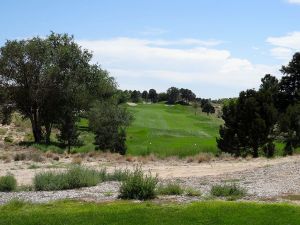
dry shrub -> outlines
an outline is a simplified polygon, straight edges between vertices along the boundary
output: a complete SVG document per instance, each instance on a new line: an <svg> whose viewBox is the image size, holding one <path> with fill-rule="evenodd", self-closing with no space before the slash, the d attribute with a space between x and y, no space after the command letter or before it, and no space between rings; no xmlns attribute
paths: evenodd
<svg viewBox="0 0 300 225"><path fill-rule="evenodd" d="M60 157L59 159L59 156L55 155L51 158L54 159L52 160L59 161Z"/></svg>
<svg viewBox="0 0 300 225"><path fill-rule="evenodd" d="M136 158L132 156L126 156L126 159L124 159L128 162L135 162L136 160Z"/></svg>
<svg viewBox="0 0 300 225"><path fill-rule="evenodd" d="M54 156L53 152L49 151L48 150L45 154L45 157L48 158L53 158L53 154Z"/></svg>
<svg viewBox="0 0 300 225"><path fill-rule="evenodd" d="M221 152L221 154L217 157L221 160L228 161L234 160L234 157L229 153Z"/></svg>
<svg viewBox="0 0 300 225"><path fill-rule="evenodd" d="M205 162L209 162L213 159L214 155L211 153L199 153L196 157L196 161L199 163Z"/></svg>
<svg viewBox="0 0 300 225"><path fill-rule="evenodd" d="M187 163L191 163L194 162L194 157L187 157L186 161Z"/></svg>
<svg viewBox="0 0 300 225"><path fill-rule="evenodd" d="M17 153L16 155L15 153L14 160L15 161L22 161L26 160L26 154L24 153Z"/></svg>
<svg viewBox="0 0 300 225"><path fill-rule="evenodd" d="M5 161L10 159L10 157L9 156L5 154L6 155L2 155L0 156L0 160L1 160Z"/></svg>
<svg viewBox="0 0 300 225"><path fill-rule="evenodd" d="M32 161L35 162L43 162L44 160L44 158L43 158L41 153L39 152L29 152L31 153L27 154L27 158L26 156L27 159Z"/></svg>
<svg viewBox="0 0 300 225"><path fill-rule="evenodd" d="M77 156L78 157L74 157L72 160L72 164L81 165L83 160L82 159L81 157Z"/></svg>

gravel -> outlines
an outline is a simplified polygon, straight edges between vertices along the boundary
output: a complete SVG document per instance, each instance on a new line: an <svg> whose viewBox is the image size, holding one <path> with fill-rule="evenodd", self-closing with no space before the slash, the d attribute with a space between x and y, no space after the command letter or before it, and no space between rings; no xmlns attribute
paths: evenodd
<svg viewBox="0 0 300 225"><path fill-rule="evenodd" d="M266 200L271 199L280 201L282 196L292 194L300 194L300 162L295 161L293 162L286 162L268 166L261 167L253 169L213 176L192 177L165 179L160 181L161 183L174 182L178 182L184 187L189 187L202 192L204 196L200 197L178 196L161 196L155 201L165 201L188 202L204 199L208 196L212 186L216 184L235 183L246 189L247 193L245 200ZM43 203L56 200L65 199L81 199L89 201L113 201L117 199L118 195L118 191L120 186L120 182L105 182L93 187L83 188L74 190L54 191L45 191L37 192L33 191L23 192L16 192L6 193L0 192L0 204L4 204L13 199L20 199L31 202L38 203Z"/></svg>

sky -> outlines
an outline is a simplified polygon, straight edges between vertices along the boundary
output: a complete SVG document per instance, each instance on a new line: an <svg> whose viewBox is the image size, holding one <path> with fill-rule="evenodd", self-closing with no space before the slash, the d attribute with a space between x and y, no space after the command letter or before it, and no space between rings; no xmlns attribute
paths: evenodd
<svg viewBox="0 0 300 225"><path fill-rule="evenodd" d="M235 97L243 90L251 88L258 88L262 77L266 74L271 74L278 77L282 76L279 69L288 63L295 52L300 51L300 0L159 0L29 0L25 1L15 0L0 0L0 46L4 45L6 40L30 38L36 36L46 37L51 31L58 33L67 33L74 36L77 43L83 47L93 52L93 63L97 63L110 72L111 76L115 77L120 89L148 90L153 88L160 92L172 86L191 89L198 97L211 98Z"/></svg>

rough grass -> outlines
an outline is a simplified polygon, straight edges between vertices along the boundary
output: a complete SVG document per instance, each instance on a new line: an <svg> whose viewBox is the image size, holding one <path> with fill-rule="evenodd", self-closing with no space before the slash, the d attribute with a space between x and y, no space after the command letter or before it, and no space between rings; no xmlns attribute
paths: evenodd
<svg viewBox="0 0 300 225"><path fill-rule="evenodd" d="M36 174L33 181L35 190L40 191L47 191L58 190L73 189L83 187L95 186L101 181L101 177L99 176L99 172L93 170L78 166L74 166L66 171L62 172L52 172L54 171L43 172Z"/></svg>
<svg viewBox="0 0 300 225"><path fill-rule="evenodd" d="M300 224L300 207L295 205L281 204L244 203L236 202L222 202L216 201L200 202L189 204L156 204L147 202L143 203L124 202L106 203L102 204L66 201L35 205L18 201L0 207L0 225L38 225L42 224L53 225L87 225L85 224L94 225L98 224L107 225L111 224L118 225L131 225L135 224L152 225L226 225L282 225L287 224L292 225L296 225Z"/></svg>
<svg viewBox="0 0 300 225"><path fill-rule="evenodd" d="M157 194L162 195L182 195L184 193L184 189L177 183L173 182L169 182L171 183L166 183L168 184L158 186L157 190Z"/></svg>
<svg viewBox="0 0 300 225"><path fill-rule="evenodd" d="M7 175L0 177L0 192L8 192L16 190L17 182L15 178L12 174L7 174Z"/></svg>
<svg viewBox="0 0 300 225"><path fill-rule="evenodd" d="M212 192L210 192L212 196L220 197L224 197L228 199L229 200L235 200L243 197L246 195L246 191L242 188L238 186L239 185L233 183L233 184L216 185L212 186L211 191Z"/></svg>

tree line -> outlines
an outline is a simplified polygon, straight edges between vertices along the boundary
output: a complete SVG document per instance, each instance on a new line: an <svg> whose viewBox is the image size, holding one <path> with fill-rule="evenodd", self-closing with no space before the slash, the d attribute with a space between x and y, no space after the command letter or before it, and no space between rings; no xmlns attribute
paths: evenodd
<svg viewBox="0 0 300 225"><path fill-rule="evenodd" d="M155 89L150 89L149 91L145 90L141 92L137 90L119 90L119 103L124 103L130 101L134 103L145 102L155 103L159 102L163 102L167 104L175 104L188 105L192 105L196 114L197 109L201 107L202 111L208 114L216 113L214 108L210 99L197 98L195 93L194 93L189 89L183 88L169 87L166 92L162 92L158 93Z"/></svg>
<svg viewBox="0 0 300 225"><path fill-rule="evenodd" d="M285 143L284 154L293 154L296 148L300 146L300 53L296 53L290 62L280 70L283 75L280 80L269 74L262 78L260 87L257 91L253 89L247 90L240 93L238 98L230 100L224 105L222 117L225 123L219 129L220 136L217 140L217 144L221 151L230 153L239 156L244 156L248 154L258 157L260 152L269 157L273 156L275 151L275 141Z"/></svg>

